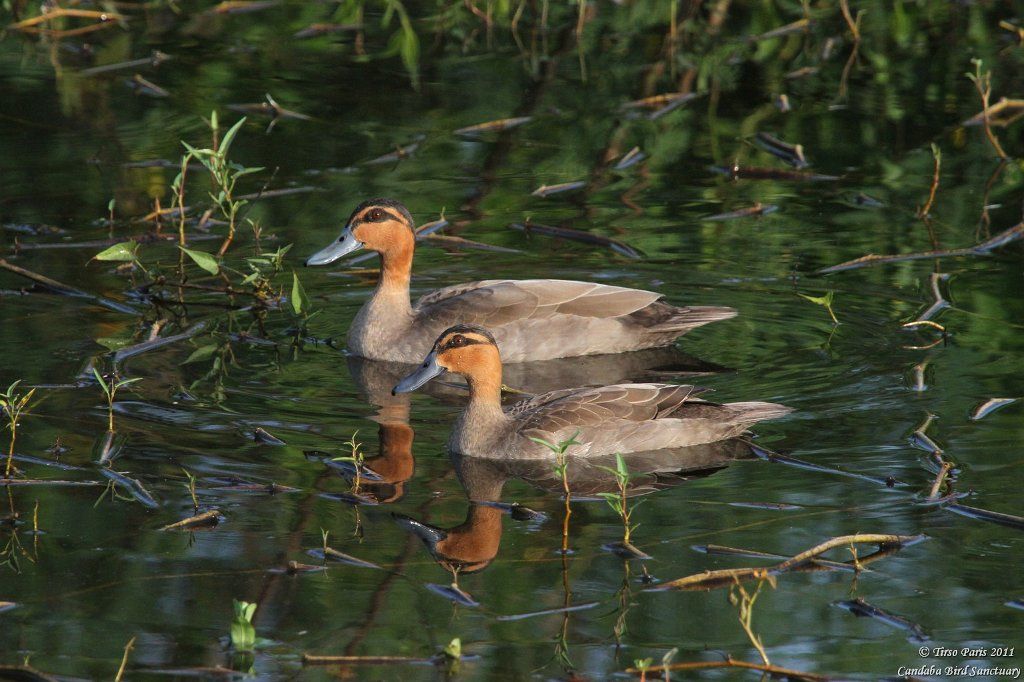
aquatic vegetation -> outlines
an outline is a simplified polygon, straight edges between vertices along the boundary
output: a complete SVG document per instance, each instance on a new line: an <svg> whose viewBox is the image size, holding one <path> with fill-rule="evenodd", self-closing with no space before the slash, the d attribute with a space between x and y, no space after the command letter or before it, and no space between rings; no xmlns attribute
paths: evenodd
<svg viewBox="0 0 1024 682"><path fill-rule="evenodd" d="M817 297L803 294L799 294L801 298L803 298L817 305L824 307L828 313L834 325L838 325L839 323L832 306L834 299L834 290L828 290L823 296Z"/></svg>
<svg viewBox="0 0 1024 682"><path fill-rule="evenodd" d="M256 631L252 621L257 608L257 604L238 600L233 600L234 617L231 624L230 633L231 646L238 652L250 652L255 649L256 641Z"/></svg>
<svg viewBox="0 0 1024 682"><path fill-rule="evenodd" d="M139 377L126 379L121 379L117 376L116 372L107 379L96 369L92 368L92 373L106 398L107 406L108 426L107 431L111 433L115 432L114 413L114 405L116 401L117 392L124 387L137 383L143 380Z"/></svg>
<svg viewBox="0 0 1024 682"><path fill-rule="evenodd" d="M4 413L5 427L10 433L4 474L4 478L11 478L12 464L14 455L18 429L21 419L29 414L33 406L29 404L36 389L33 388L24 393L19 393L17 389L21 381L19 380L12 383L0 396L0 411Z"/></svg>
<svg viewBox="0 0 1024 682"><path fill-rule="evenodd" d="M615 467L599 467L613 475L618 491L614 492L602 492L598 493L621 520L623 533L622 546L629 550L635 550L631 541L632 533L638 526L631 522L632 515L638 504L630 504L628 497L630 480L634 477L630 472L622 455L615 454Z"/></svg>

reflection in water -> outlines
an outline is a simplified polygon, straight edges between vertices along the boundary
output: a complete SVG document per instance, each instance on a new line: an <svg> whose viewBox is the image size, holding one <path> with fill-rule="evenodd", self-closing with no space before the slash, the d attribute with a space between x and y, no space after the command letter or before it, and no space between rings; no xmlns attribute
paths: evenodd
<svg viewBox="0 0 1024 682"><path fill-rule="evenodd" d="M563 482L548 460L493 460L452 454L452 462L469 503L464 522L451 528L439 528L406 516L396 517L400 525L421 539L437 562L451 572L464 574L484 570L497 555L502 533L502 516L515 510L514 505L500 504L504 486L511 480L520 480L548 494L561 494ZM714 474L736 460L752 457L749 445L740 438L703 445L630 454L627 461L632 476L628 495L638 496L677 486L689 480ZM593 499L602 493L617 491L613 470L614 456L573 459L570 455L567 476L574 500Z"/></svg>

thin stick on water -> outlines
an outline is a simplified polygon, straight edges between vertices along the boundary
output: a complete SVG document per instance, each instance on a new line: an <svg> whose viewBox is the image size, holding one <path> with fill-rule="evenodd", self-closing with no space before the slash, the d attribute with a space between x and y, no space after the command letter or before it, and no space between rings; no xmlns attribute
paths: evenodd
<svg viewBox="0 0 1024 682"><path fill-rule="evenodd" d="M928 218L931 209L934 203L940 181L941 159L941 151L938 146L933 143L931 146L934 159L934 170L928 199L926 203L918 212L918 217L924 219Z"/></svg>
<svg viewBox="0 0 1024 682"><path fill-rule="evenodd" d="M130 653L133 649L136 638L134 636L126 643L124 650L123 657L116 675L113 682L121 682L123 678L126 668Z"/></svg>

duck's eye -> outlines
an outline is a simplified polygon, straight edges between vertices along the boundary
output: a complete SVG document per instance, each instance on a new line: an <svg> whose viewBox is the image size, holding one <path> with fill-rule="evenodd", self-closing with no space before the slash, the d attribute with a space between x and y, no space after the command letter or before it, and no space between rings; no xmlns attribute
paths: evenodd
<svg viewBox="0 0 1024 682"><path fill-rule="evenodd" d="M383 221L385 217L384 210L377 208L371 210L368 216L367 216L370 221Z"/></svg>
<svg viewBox="0 0 1024 682"><path fill-rule="evenodd" d="M465 345L467 340L464 336L460 335L454 335L450 341L450 346L461 346Z"/></svg>

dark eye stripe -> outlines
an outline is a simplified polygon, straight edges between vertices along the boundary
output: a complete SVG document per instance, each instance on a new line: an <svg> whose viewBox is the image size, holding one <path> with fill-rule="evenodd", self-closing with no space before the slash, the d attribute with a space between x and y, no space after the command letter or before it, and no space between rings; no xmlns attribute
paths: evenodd
<svg viewBox="0 0 1024 682"><path fill-rule="evenodd" d="M464 347L471 345L489 345L490 341L488 341L462 336L463 342L459 344L454 343L454 337L447 340L441 350L445 350L453 348Z"/></svg>
<svg viewBox="0 0 1024 682"><path fill-rule="evenodd" d="M371 222L369 223L383 222L389 220L394 220L400 222L404 222L394 214L384 209L375 208L368 211L360 218L360 222ZM376 215L379 213L379 217Z"/></svg>

